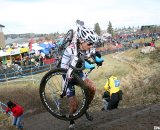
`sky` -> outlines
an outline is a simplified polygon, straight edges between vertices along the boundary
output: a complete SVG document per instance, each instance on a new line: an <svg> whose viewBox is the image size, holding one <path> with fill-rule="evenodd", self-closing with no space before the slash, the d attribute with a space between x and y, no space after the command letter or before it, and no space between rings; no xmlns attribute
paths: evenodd
<svg viewBox="0 0 160 130"><path fill-rule="evenodd" d="M107 29L109 21L112 23L113 28L130 27L135 27L145 25L160 25L160 19L159 15L160 9L160 0L0 0L0 24L6 26L2 29L4 34L9 34L32 33L52 33L57 32L62 33L66 32L70 29L75 29L76 27L75 20L79 19L83 21L87 27L94 28L94 23L99 23L101 29L103 30Z"/></svg>

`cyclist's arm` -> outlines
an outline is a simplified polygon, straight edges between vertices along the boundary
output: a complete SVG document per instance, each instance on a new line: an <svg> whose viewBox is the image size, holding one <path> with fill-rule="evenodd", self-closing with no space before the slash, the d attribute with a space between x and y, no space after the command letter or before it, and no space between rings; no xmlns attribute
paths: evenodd
<svg viewBox="0 0 160 130"><path fill-rule="evenodd" d="M87 52L86 50L86 55L88 58L92 57L90 56L96 53L96 49L93 47L94 48L90 48Z"/></svg>
<svg viewBox="0 0 160 130"><path fill-rule="evenodd" d="M69 64L72 56L73 54L73 48L69 47L68 46L64 52L63 56L62 57L61 64L61 68L69 69L67 68L69 68Z"/></svg>

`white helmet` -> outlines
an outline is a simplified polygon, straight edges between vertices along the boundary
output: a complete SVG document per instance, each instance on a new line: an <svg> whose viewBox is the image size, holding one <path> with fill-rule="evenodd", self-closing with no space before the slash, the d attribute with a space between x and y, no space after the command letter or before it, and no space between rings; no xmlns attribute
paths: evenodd
<svg viewBox="0 0 160 130"><path fill-rule="evenodd" d="M85 41L89 43L90 44L94 44L98 42L98 36L94 30L86 27L83 25L78 24L77 27L78 27L77 30L77 34L78 38L80 38Z"/></svg>

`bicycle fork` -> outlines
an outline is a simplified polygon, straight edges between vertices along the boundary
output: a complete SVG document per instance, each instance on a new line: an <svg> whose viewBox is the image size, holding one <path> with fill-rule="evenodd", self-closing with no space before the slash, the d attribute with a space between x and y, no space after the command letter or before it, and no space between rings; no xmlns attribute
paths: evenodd
<svg viewBox="0 0 160 130"><path fill-rule="evenodd" d="M66 82L65 80L64 85L62 85L62 93L60 94L60 98L63 98L66 94L67 89L68 81ZM59 98L55 98L53 93L53 98L55 103L58 110L60 110L60 106L61 102Z"/></svg>
<svg viewBox="0 0 160 130"><path fill-rule="evenodd" d="M68 83L70 79L70 77L69 79L67 75L66 77L63 84L62 85L62 92L60 96L62 99L65 95L66 96L67 89L68 87Z"/></svg>
<svg viewBox="0 0 160 130"><path fill-rule="evenodd" d="M62 85L62 94L60 96L62 99L65 95L66 96L67 89L68 87L68 83L70 79L71 81L72 76L71 78L71 74L73 70L74 69L70 68L69 69L66 74L66 76L63 76L64 81Z"/></svg>
<svg viewBox="0 0 160 130"><path fill-rule="evenodd" d="M62 97L66 96L67 89L69 78L66 77L68 77L66 73L66 76L62 76L64 80L65 81L61 81L63 82L62 85L62 91L60 95L60 98L64 98ZM54 102L55 103L58 110L60 110L60 103L61 105L60 99L55 96L53 92L53 96Z"/></svg>

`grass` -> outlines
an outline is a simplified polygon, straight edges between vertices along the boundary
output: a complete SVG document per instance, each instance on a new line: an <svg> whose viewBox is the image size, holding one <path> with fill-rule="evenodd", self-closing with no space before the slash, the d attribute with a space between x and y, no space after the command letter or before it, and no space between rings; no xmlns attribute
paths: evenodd
<svg viewBox="0 0 160 130"><path fill-rule="evenodd" d="M152 64L153 62L156 63L156 62L159 63L160 61L160 48L159 48L154 52L152 52L149 56L150 60L151 58Z"/></svg>
<svg viewBox="0 0 160 130"><path fill-rule="evenodd" d="M113 75L117 75L120 78L126 75L133 70L132 69L129 65L128 65L121 62L117 60L113 60L113 59L112 55L107 55L103 57L105 60L106 61L102 64L104 65L102 66L97 69L93 70L93 74L92 72L89 76L90 80L91 79L95 82L97 87L99 90L103 89L103 87L105 84L107 76L113 74ZM123 69L124 68L126 69Z"/></svg>
<svg viewBox="0 0 160 130"><path fill-rule="evenodd" d="M159 77L160 79L160 69L159 71L160 64L159 64L160 50L156 50L156 51L149 54L143 54L142 55L138 49L136 54L136 50L132 50L125 53L125 57L126 56L128 55L134 59L130 64L131 64L136 68L135 72L131 75L129 75L126 77L124 77L124 83L123 81L124 88L123 86L124 95L124 99L122 102L122 106L126 106L130 105L132 106L142 104L147 104L160 102L160 94L159 90L160 84Z"/></svg>
<svg viewBox="0 0 160 130"><path fill-rule="evenodd" d="M9 85L5 87L1 87L0 97L1 101L5 103L10 100L14 101L21 104L23 107L24 105L26 110L29 109L34 109L36 107L40 108L39 107L41 103L39 97L38 90L39 92L38 86L31 83L30 83L23 84L23 82L21 83L22 82L17 82L17 84L9 84Z"/></svg>
<svg viewBox="0 0 160 130"><path fill-rule="evenodd" d="M16 130L16 128L12 126L11 125L11 117L6 116L8 115L2 114L0 111L0 129L3 130Z"/></svg>

